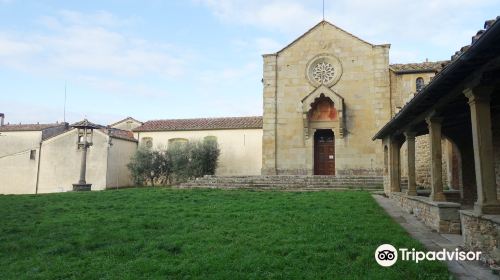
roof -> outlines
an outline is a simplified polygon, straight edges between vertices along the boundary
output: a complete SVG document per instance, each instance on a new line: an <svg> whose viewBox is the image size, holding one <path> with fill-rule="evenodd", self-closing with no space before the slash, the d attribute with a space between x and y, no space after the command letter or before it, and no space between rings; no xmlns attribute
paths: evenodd
<svg viewBox="0 0 500 280"><path fill-rule="evenodd" d="M96 124L95 124L91 122L86 119L83 120L72 124L71 127L78 128L88 128L97 129L103 126Z"/></svg>
<svg viewBox="0 0 500 280"><path fill-rule="evenodd" d="M133 130L134 132L157 131L175 131L198 130L236 129L253 129L262 128L262 116L251 116L249 117L233 117L211 118L183 119L175 119L155 120L147 121L141 126Z"/></svg>
<svg viewBox="0 0 500 280"><path fill-rule="evenodd" d="M111 127L126 121L134 121L138 123L142 124L142 122L132 117L127 117L123 119L109 125Z"/></svg>
<svg viewBox="0 0 500 280"><path fill-rule="evenodd" d="M419 73L433 72L436 73L438 72L446 66L450 61L446 60L447 61L425 62L419 63L397 64L393 64L389 65L389 68L396 73L400 74Z"/></svg>
<svg viewBox="0 0 500 280"><path fill-rule="evenodd" d="M471 45L464 46L451 57L451 61L426 85L387 123L376 133L372 140L381 139L392 132L399 130L411 122L414 117L427 111L439 100L452 90L476 71L489 62L496 59L500 56L500 16L493 20L487 20L484 25L485 30L479 30L472 38Z"/></svg>
<svg viewBox="0 0 500 280"><path fill-rule="evenodd" d="M0 126L0 132L17 131L42 131L46 129L57 127L63 127L67 125L68 124L63 122L64 123L38 124L40 123L34 124L7 124Z"/></svg>
<svg viewBox="0 0 500 280"><path fill-rule="evenodd" d="M356 39L362 42L371 46L375 46L374 45L356 36L351 33L346 31L331 23L325 20L322 20L303 34L286 46L277 52L273 54L264 54L267 55L274 55L282 52L290 47L310 33L319 26L327 24L339 30ZM388 44L384 44L382 45L386 45Z"/></svg>
<svg viewBox="0 0 500 280"><path fill-rule="evenodd" d="M87 119L83 119L85 120L72 124L71 126L75 128L81 128L85 127L90 128L97 129L104 133L110 137L124 140L133 141L137 142L137 141L134 136L134 134L130 131L120 129L116 128L112 128L111 126L105 126L89 122Z"/></svg>
<svg viewBox="0 0 500 280"><path fill-rule="evenodd" d="M124 140L137 142L137 141L134 136L133 132L125 130L118 129L109 127L104 127L100 128L101 133L102 132L113 138L121 139Z"/></svg>

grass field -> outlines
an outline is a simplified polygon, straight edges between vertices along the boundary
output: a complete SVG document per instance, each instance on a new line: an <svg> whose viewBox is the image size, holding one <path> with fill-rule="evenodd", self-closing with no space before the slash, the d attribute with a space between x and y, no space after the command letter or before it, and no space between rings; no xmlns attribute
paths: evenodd
<svg viewBox="0 0 500 280"><path fill-rule="evenodd" d="M421 245L413 239L381 209L367 192L356 191L336 192L262 192L242 191L153 189L149 188L99 192L12 196L0 196L0 279L143 279L147 278L168 279L419 279L448 279L448 273L444 264L437 262L410 263L401 261L389 268L382 268L374 261L374 251L380 244L390 243L396 246L423 249Z"/></svg>

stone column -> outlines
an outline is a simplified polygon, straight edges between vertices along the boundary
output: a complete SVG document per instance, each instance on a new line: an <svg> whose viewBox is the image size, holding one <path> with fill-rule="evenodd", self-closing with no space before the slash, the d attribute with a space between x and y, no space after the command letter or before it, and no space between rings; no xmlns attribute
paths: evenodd
<svg viewBox="0 0 500 280"><path fill-rule="evenodd" d="M431 160L431 187L432 189L430 197L431 201L446 201L443 191L442 164L441 132L441 128L442 118L432 116L425 119L428 125L429 135L430 150Z"/></svg>
<svg viewBox="0 0 500 280"><path fill-rule="evenodd" d="M390 191L393 192L401 192L400 179L400 146L399 142L391 137L389 145L389 173Z"/></svg>
<svg viewBox="0 0 500 280"><path fill-rule="evenodd" d="M408 131L404 133L406 138L407 148L407 158L408 180L408 189L407 194L412 196L416 196L417 194L416 189L416 185L415 162L415 139L416 133L414 132Z"/></svg>
<svg viewBox="0 0 500 280"><path fill-rule="evenodd" d="M86 138L85 139L82 149L82 153L80 171L80 176L78 184L86 184L86 166L87 154L88 144Z"/></svg>
<svg viewBox="0 0 500 280"><path fill-rule="evenodd" d="M474 206L475 212L479 214L500 214L500 204L497 197L494 159L492 137L490 105L490 99L491 87L478 87L473 89L467 88L464 92L465 96L469 99L469 103L471 115L472 133L477 191L478 199Z"/></svg>

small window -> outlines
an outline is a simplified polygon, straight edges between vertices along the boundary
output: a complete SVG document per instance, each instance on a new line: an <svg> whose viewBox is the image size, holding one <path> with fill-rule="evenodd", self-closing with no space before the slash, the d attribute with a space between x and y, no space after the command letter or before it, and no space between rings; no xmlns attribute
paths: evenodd
<svg viewBox="0 0 500 280"><path fill-rule="evenodd" d="M36 150L30 150L30 160L35 160L36 158Z"/></svg>
<svg viewBox="0 0 500 280"><path fill-rule="evenodd" d="M211 141L215 141L216 142L217 141L217 137L215 136L207 136L203 138L205 139L203 140Z"/></svg>
<svg viewBox="0 0 500 280"><path fill-rule="evenodd" d="M416 80L416 90L417 92L421 90L424 86L424 79L422 77L418 77Z"/></svg>
<svg viewBox="0 0 500 280"><path fill-rule="evenodd" d="M173 139L169 139L168 142L169 147L174 145L178 145L187 144L189 142L188 139L182 138L171 138Z"/></svg>
<svg viewBox="0 0 500 280"><path fill-rule="evenodd" d="M143 137L142 140L142 144L147 148L152 148L153 146L153 141L152 137Z"/></svg>
<svg viewBox="0 0 500 280"><path fill-rule="evenodd" d="M84 143L86 139L88 144L92 144L93 134L93 130L87 130L87 136L85 140L85 133L82 129L78 129L78 135L77 140L78 148L80 148L80 146L84 144Z"/></svg>

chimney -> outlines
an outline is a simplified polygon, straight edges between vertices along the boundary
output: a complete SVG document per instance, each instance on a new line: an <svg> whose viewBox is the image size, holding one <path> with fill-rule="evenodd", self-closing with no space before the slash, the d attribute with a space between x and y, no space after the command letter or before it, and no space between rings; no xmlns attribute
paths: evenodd
<svg viewBox="0 0 500 280"><path fill-rule="evenodd" d="M4 119L5 117L4 113L0 113L0 126L3 126L4 124Z"/></svg>

